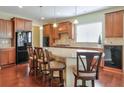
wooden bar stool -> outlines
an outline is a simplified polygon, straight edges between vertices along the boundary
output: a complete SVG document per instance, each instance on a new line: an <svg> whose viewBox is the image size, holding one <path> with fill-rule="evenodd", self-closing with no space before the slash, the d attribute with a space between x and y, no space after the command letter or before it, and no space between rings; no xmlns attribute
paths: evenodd
<svg viewBox="0 0 124 93"><path fill-rule="evenodd" d="M63 74L65 72L63 72L66 66L64 62L58 62L55 60L51 60L50 56L50 52L49 51L45 49L45 54L48 64L49 78L49 86L52 86L53 81L55 78L59 78L59 82L58 86L62 87L63 85L64 87L64 83ZM54 76L54 73L57 72L60 74L58 76Z"/></svg>
<svg viewBox="0 0 124 93"><path fill-rule="evenodd" d="M73 73L75 77L75 79L74 86L77 87L77 80L82 80L82 86L85 87L86 87L86 81L87 81L91 80L92 84L92 87L96 86L95 85L94 80L98 79L99 73L99 68L101 60L102 53L100 52L77 52L77 63L76 67L73 68Z"/></svg>
<svg viewBox="0 0 124 93"><path fill-rule="evenodd" d="M36 61L37 65L36 63L37 69L37 76L41 76L43 81L46 81L47 80L46 77L49 73L48 68L48 61L46 59L43 48L39 47L35 47L35 50L37 62Z"/></svg>
<svg viewBox="0 0 124 93"><path fill-rule="evenodd" d="M34 50L32 46L27 46L28 55L29 59L29 66L30 70L29 73L34 73L34 69L35 71L34 66L34 57L33 59L34 55Z"/></svg>
<svg viewBox="0 0 124 93"><path fill-rule="evenodd" d="M35 47L36 59L36 67L37 69L36 74L38 75L42 75L44 70L46 69L46 65L44 64L46 64L44 60L44 53L43 48L39 47Z"/></svg>

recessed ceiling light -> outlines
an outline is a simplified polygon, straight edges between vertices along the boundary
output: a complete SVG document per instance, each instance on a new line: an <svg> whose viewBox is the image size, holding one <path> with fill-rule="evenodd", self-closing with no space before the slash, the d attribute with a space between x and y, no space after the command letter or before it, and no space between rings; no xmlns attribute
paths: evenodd
<svg viewBox="0 0 124 93"><path fill-rule="evenodd" d="M46 17L41 17L42 20L46 19L44 18Z"/></svg>
<svg viewBox="0 0 124 93"><path fill-rule="evenodd" d="M23 6L18 6L19 8L23 8Z"/></svg>

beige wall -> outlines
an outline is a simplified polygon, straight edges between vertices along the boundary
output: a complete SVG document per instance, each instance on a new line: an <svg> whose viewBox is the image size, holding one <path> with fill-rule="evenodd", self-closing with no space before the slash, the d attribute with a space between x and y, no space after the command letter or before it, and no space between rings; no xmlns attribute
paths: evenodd
<svg viewBox="0 0 124 93"><path fill-rule="evenodd" d="M40 47L40 27L38 26L33 26L32 33L32 42L33 46L38 47Z"/></svg>

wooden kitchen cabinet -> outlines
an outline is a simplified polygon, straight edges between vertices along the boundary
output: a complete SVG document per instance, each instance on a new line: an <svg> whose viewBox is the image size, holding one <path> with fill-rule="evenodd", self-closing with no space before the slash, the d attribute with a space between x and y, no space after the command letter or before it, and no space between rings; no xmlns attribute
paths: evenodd
<svg viewBox="0 0 124 93"><path fill-rule="evenodd" d="M11 20L13 20L15 28L13 29L16 31L32 31L32 21L30 20L19 18L14 18Z"/></svg>
<svg viewBox="0 0 124 93"><path fill-rule="evenodd" d="M59 23L58 28L58 33L60 33L58 34L67 33L70 39L72 39L73 35L72 37L72 23L69 21L65 21L67 22L63 22Z"/></svg>
<svg viewBox="0 0 124 93"><path fill-rule="evenodd" d="M109 38L113 37L111 38L116 37L123 37L123 11L116 11L118 12L114 12L105 14L105 37Z"/></svg>
<svg viewBox="0 0 124 93"><path fill-rule="evenodd" d="M12 38L13 36L13 28L12 21L7 20L6 23L6 33L8 38Z"/></svg>
<svg viewBox="0 0 124 93"><path fill-rule="evenodd" d="M66 22L61 22L60 24L59 22L58 29L59 33L63 33L68 32L68 23Z"/></svg>
<svg viewBox="0 0 124 93"><path fill-rule="evenodd" d="M0 51L0 65L5 65L9 64L8 55L8 51L4 50L6 51Z"/></svg>
<svg viewBox="0 0 124 93"><path fill-rule="evenodd" d="M59 33L66 33L67 32L68 33L71 29L70 28L72 27L72 23L68 21L64 22L59 23L58 28Z"/></svg>
<svg viewBox="0 0 124 93"><path fill-rule="evenodd" d="M16 62L14 61L16 60L15 57L15 48L4 48L2 49L1 47L0 52L0 65L8 65Z"/></svg>
<svg viewBox="0 0 124 93"><path fill-rule="evenodd" d="M2 29L3 33L4 31L4 38L6 35L6 29L7 27L6 20L2 20L2 27L1 25Z"/></svg>
<svg viewBox="0 0 124 93"><path fill-rule="evenodd" d="M53 25L51 24L46 24L44 25L43 26L43 37L49 37L49 43L50 47L54 42L54 38L53 40L54 36L53 29Z"/></svg>
<svg viewBox="0 0 124 93"><path fill-rule="evenodd" d="M1 38L12 38L13 29L12 28L12 22L10 20L6 20L0 19L0 33L2 33Z"/></svg>
<svg viewBox="0 0 124 93"><path fill-rule="evenodd" d="M3 22L1 18L0 21L0 38L3 36L1 35L3 31L2 30L2 24Z"/></svg>
<svg viewBox="0 0 124 93"><path fill-rule="evenodd" d="M32 31L32 21L30 20L25 19L21 18L17 18L15 17L10 20L12 21L14 28L13 29L13 33L12 46L16 46L16 33L14 32L23 31Z"/></svg>
<svg viewBox="0 0 124 93"><path fill-rule="evenodd" d="M53 39L55 40L60 38L59 35L57 28L53 28Z"/></svg>
<svg viewBox="0 0 124 93"><path fill-rule="evenodd" d="M43 25L43 36L48 37L52 34L53 30L52 24L45 24L47 25Z"/></svg>
<svg viewBox="0 0 124 93"><path fill-rule="evenodd" d="M55 43L55 40L60 39L62 33L63 34L68 34L68 36L71 40L72 38L72 23L68 21L64 22L62 22L57 25L59 26L55 28L54 29L52 24L47 24L43 25L43 36L45 37L49 37L49 44L50 46L54 44L52 43Z"/></svg>
<svg viewBox="0 0 124 93"><path fill-rule="evenodd" d="M9 56L9 64L15 63L16 59L15 54L15 49L12 49L8 51L9 53L8 52Z"/></svg>
<svg viewBox="0 0 124 93"><path fill-rule="evenodd" d="M123 37L123 11L121 11L113 13L113 36L116 37Z"/></svg>
<svg viewBox="0 0 124 93"><path fill-rule="evenodd" d="M24 20L19 18L17 18L16 17L15 22L16 31L24 31Z"/></svg>
<svg viewBox="0 0 124 93"><path fill-rule="evenodd" d="M0 38L5 38L6 36L6 21L2 19L0 19L0 31L1 35Z"/></svg>
<svg viewBox="0 0 124 93"><path fill-rule="evenodd" d="M112 37L113 36L112 31L112 21L113 23L112 18L112 14L106 14L105 17L105 36L108 37Z"/></svg>
<svg viewBox="0 0 124 93"><path fill-rule="evenodd" d="M26 31L32 31L32 21L28 20L25 20L24 25L25 32Z"/></svg>

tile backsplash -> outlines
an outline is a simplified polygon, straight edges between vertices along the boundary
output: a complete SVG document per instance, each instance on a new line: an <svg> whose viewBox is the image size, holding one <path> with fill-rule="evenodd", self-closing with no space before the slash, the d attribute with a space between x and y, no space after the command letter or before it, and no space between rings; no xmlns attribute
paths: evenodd
<svg viewBox="0 0 124 93"><path fill-rule="evenodd" d="M6 48L11 47L11 39L0 39L0 48Z"/></svg>
<svg viewBox="0 0 124 93"><path fill-rule="evenodd" d="M104 47L103 46L96 43L78 43L73 39L69 39L69 38L68 34L64 34L66 33L59 35L61 36L59 40L56 40L54 45L67 45L75 47L92 47L95 48L93 47L97 48L96 47L100 48Z"/></svg>
<svg viewBox="0 0 124 93"><path fill-rule="evenodd" d="M74 42L73 41L71 38L70 40L68 34L65 33L60 35L60 39L55 41L56 46L58 44L62 44L67 45L65 44L69 45Z"/></svg>

